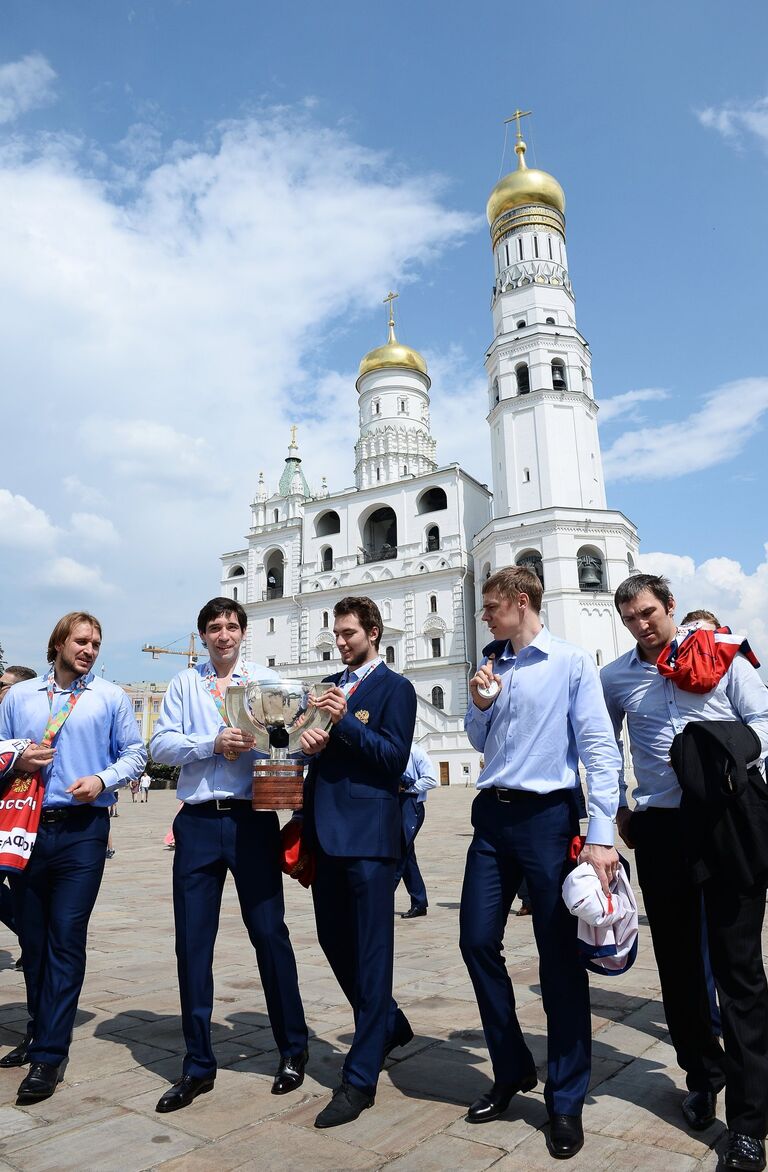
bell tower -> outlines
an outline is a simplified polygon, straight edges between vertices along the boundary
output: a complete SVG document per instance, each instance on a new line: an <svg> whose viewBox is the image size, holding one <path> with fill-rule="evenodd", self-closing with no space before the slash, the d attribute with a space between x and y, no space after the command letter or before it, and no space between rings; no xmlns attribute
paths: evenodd
<svg viewBox="0 0 768 1172"><path fill-rule="evenodd" d="M553 633L588 648L602 664L626 649L627 639L612 606L612 591L634 567L638 544L636 529L624 515L607 509L589 346L577 328L574 296L566 249L565 195L559 182L549 173L528 167L520 120L531 113L517 110L507 122L515 122L517 167L497 183L487 203L494 271L491 301L493 336L486 358L495 519L479 534L474 550L478 596L487 574L512 563L527 564L544 580L546 620Z"/></svg>

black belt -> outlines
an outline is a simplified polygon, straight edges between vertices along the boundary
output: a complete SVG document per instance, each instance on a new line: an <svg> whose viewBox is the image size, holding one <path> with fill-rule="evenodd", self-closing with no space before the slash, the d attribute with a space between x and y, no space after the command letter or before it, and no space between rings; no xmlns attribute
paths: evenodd
<svg viewBox="0 0 768 1172"><path fill-rule="evenodd" d="M46 825L53 824L81 814L85 813L94 808L90 802L80 806L52 807L44 808L41 814L40 825ZM96 809L104 809L106 812L106 807L96 807Z"/></svg>
<svg viewBox="0 0 768 1172"><path fill-rule="evenodd" d="M229 798L225 799L212 799L199 803L190 803L190 808L204 808L208 811L234 812L246 809L251 809L251 799L242 799Z"/></svg>
<svg viewBox="0 0 768 1172"><path fill-rule="evenodd" d="M571 789L561 788L550 791L547 793L540 793L532 791L502 787L490 787L495 794L497 800L504 803L510 803L522 799L551 800L555 798L562 800L571 792Z"/></svg>

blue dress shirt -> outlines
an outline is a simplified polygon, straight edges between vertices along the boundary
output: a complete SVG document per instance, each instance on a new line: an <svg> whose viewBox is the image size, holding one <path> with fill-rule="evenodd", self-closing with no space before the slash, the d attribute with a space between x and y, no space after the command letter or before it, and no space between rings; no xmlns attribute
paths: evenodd
<svg viewBox="0 0 768 1172"><path fill-rule="evenodd" d="M176 793L179 800L191 804L226 798L250 800L252 792L252 766L254 758L266 756L255 751L240 754L236 761L227 761L222 754L214 754L214 743L219 733L227 727L202 677L213 669L209 661L181 672L170 681L150 743L151 756L160 763L182 766ZM250 681L280 679L276 672L256 664L239 661L232 675L233 682L245 683L244 669Z"/></svg>
<svg viewBox="0 0 768 1172"><path fill-rule="evenodd" d="M125 692L116 685L90 673L86 685L65 723L53 742L56 754L52 763L41 772L45 786L43 808L83 805L65 790L80 777L96 775L104 782L105 790L89 805L108 806L115 802L114 790L142 773L147 757L131 704ZM49 709L46 678L37 678L15 684L0 707L0 738L27 738L39 744L51 714L56 715L69 699L70 689L55 688L52 704Z"/></svg>
<svg viewBox="0 0 768 1172"><path fill-rule="evenodd" d="M753 666L742 655L737 655L725 675L711 692L700 694L684 691L659 673L655 663L650 663L639 657L636 647L602 669L601 682L618 744L622 752L622 767L620 779L620 805L627 806L621 730L626 715L634 771L637 783L633 796L637 807L677 808L680 804L682 792L669 760L672 741L689 721L716 720L740 720L750 726L759 738L763 757L768 753L768 691Z"/></svg>
<svg viewBox="0 0 768 1172"><path fill-rule="evenodd" d="M411 749L406 769L402 777L401 782L408 792L418 795L419 802L424 802L428 791L439 784L434 765L425 751L419 746L414 744Z"/></svg>
<svg viewBox="0 0 768 1172"><path fill-rule="evenodd" d="M509 643L495 662L494 671L502 680L501 691L490 708L482 711L471 702L465 721L465 729L473 747L484 754L485 764L477 783L478 788L499 787L545 794L561 789L577 789L579 782L578 763L580 758L586 770L589 821L587 843L613 845L621 760L602 694L596 667L586 651L552 636L544 627L533 641L515 656Z"/></svg>

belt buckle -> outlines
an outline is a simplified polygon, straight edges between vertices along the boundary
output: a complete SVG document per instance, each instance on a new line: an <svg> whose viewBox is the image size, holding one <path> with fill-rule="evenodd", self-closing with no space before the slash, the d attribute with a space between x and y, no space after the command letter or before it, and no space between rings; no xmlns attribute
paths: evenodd
<svg viewBox="0 0 768 1172"><path fill-rule="evenodd" d="M217 811L230 811L232 808L232 799L215 799L216 807Z"/></svg>
<svg viewBox="0 0 768 1172"><path fill-rule="evenodd" d="M510 795L510 791L502 787L495 787L496 796L498 801L504 803L509 803L511 799Z"/></svg>

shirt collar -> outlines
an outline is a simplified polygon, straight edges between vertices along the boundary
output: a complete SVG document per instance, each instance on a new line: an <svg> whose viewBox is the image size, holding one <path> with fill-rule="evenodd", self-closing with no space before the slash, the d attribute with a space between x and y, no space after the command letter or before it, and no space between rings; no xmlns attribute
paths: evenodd
<svg viewBox="0 0 768 1172"><path fill-rule="evenodd" d="M53 691L59 693L67 693L73 690L76 685L84 690L90 686L95 677L94 672L90 671L83 676L75 678L69 686L65 688L60 687L49 673L41 679L40 690L47 690L50 679L53 684Z"/></svg>
<svg viewBox="0 0 768 1172"><path fill-rule="evenodd" d="M543 656L548 656L551 646L552 636L546 627L542 626L541 630L537 634L530 644L527 645L528 648L536 648ZM499 657L500 660L515 658L515 653L509 640L504 649ZM526 647L520 650L526 650Z"/></svg>
<svg viewBox="0 0 768 1172"><path fill-rule="evenodd" d="M357 681L362 675L366 674L383 662L379 655L360 667L352 670L352 671L345 667L346 681Z"/></svg>
<svg viewBox="0 0 768 1172"><path fill-rule="evenodd" d="M195 666L195 670L203 677L210 675L217 675L212 663L209 658L208 660ZM239 657L232 674L232 678L236 677L241 678L244 676L244 661L242 657Z"/></svg>

